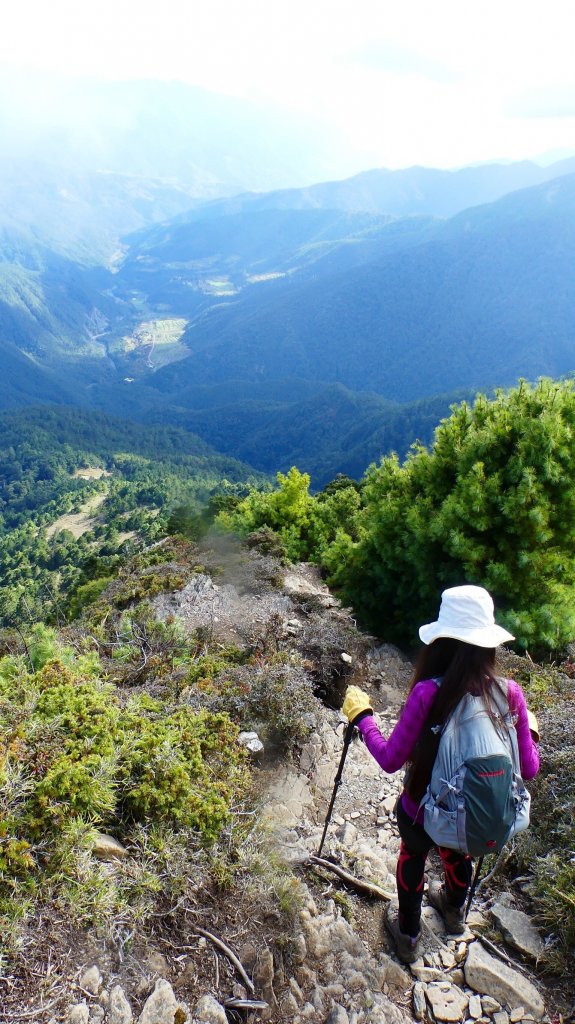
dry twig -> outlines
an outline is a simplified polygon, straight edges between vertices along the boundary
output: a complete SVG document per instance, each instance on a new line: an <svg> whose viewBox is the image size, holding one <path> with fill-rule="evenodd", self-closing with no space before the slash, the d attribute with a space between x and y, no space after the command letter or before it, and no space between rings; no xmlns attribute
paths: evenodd
<svg viewBox="0 0 575 1024"><path fill-rule="evenodd" d="M393 896L376 884L358 878L338 865L319 857L313 856L309 856L309 862L312 866L316 866L333 872L350 887L355 889L359 892L369 896L388 901L392 900Z"/></svg>
<svg viewBox="0 0 575 1024"><path fill-rule="evenodd" d="M193 926L193 931L197 934L209 940L227 956L238 972L251 993L255 992L254 986L243 966L233 951L219 938L212 933L198 926Z"/></svg>

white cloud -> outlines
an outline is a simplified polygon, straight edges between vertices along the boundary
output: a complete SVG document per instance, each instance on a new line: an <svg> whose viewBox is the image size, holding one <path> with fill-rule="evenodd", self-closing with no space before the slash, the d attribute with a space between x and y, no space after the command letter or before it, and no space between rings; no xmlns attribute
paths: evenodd
<svg viewBox="0 0 575 1024"><path fill-rule="evenodd" d="M150 78L179 79L230 94L272 103L332 122L347 140L365 153L365 161L397 166L415 162L448 166L481 159L521 156L573 143L571 116L555 117L557 110L540 104L536 120L525 116L535 95L562 95L574 84L572 45L575 26L575 6L571 0L547 0L544 11L531 0L487 0L475 5L457 0L301 0L135 0L99 0L97 5L68 0L22 0L3 13L0 64L111 78Z"/></svg>

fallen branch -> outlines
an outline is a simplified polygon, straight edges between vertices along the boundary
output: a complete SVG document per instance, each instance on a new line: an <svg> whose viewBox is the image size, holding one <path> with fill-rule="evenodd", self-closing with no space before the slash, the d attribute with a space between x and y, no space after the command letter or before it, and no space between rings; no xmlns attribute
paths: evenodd
<svg viewBox="0 0 575 1024"><path fill-rule="evenodd" d="M220 939L212 933L198 926L192 926L192 930L197 934L209 940L219 949L224 953L237 970L248 989L253 994L255 990L254 986L243 966L232 950Z"/></svg>
<svg viewBox="0 0 575 1024"><path fill-rule="evenodd" d="M5 1012L3 1020L13 1020L15 1021L29 1019L34 1017L38 1018L40 1014L42 1014L51 1009L61 1002L62 996L34 1010L22 1012L23 1013L15 1013Z"/></svg>
<svg viewBox="0 0 575 1024"><path fill-rule="evenodd" d="M393 899L393 896L376 884L358 878L339 866L329 861L319 857L314 856L310 856L308 862L313 866L317 866L334 873L349 886L364 894L379 899L389 901Z"/></svg>
<svg viewBox="0 0 575 1024"><path fill-rule="evenodd" d="M482 934L476 936L476 940L486 948L491 953L514 969L523 973L528 973L523 965L521 965L497 946L495 943Z"/></svg>
<svg viewBox="0 0 575 1024"><path fill-rule="evenodd" d="M244 999L232 997L224 1000L223 1004L225 1008L260 1010L267 1009L269 1005L268 1003L262 1000L248 999Z"/></svg>

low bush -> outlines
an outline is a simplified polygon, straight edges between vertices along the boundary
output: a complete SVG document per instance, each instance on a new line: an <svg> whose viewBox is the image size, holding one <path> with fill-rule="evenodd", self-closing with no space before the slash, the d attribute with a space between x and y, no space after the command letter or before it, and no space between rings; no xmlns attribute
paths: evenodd
<svg viewBox="0 0 575 1024"><path fill-rule="evenodd" d="M302 741L307 737L315 721L315 715L320 705L314 694L313 682L300 663L285 660L281 656L269 663L229 667L209 682L205 681L201 685L201 700L211 709L225 712L244 730L256 729L266 742L280 748L289 748ZM189 700L195 701L193 688Z"/></svg>
<svg viewBox="0 0 575 1024"><path fill-rule="evenodd" d="M246 752L236 743L238 728L224 712L196 711L186 706L171 709L145 696L133 697L123 707L113 686L82 676L60 661L48 661L36 673L27 669L23 658L0 659L0 869L3 879L34 873L42 864L48 871L65 824L72 817L124 837L137 822L183 828L194 834L197 847L213 845L231 813L230 809L247 788ZM44 655L49 651L48 639L44 637Z"/></svg>
<svg viewBox="0 0 575 1024"><path fill-rule="evenodd" d="M530 877L529 892L536 918L545 934L549 936L542 962L550 970L564 970L572 959L575 948L575 741L572 724L575 707L575 685L569 677L554 667L535 664L528 659L504 653L501 658L504 674L515 678L523 687L529 707L537 713L541 737L540 748L540 773L527 784L532 796L531 827L517 838L513 859L513 868Z"/></svg>

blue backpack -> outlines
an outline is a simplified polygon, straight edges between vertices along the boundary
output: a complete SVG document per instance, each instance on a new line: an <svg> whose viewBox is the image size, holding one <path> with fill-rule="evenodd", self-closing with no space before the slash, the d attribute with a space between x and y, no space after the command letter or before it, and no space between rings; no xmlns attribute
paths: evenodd
<svg viewBox="0 0 575 1024"><path fill-rule="evenodd" d="M493 688L491 705L496 724L489 716L482 698L468 694L462 699L442 728L439 745L429 785L421 803L424 810L423 826L435 844L478 857L501 850L512 835L527 828L529 824L530 796L522 781L514 717L510 711L506 690L500 680L500 688ZM436 686L441 686L441 679L435 679Z"/></svg>

